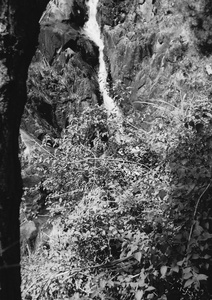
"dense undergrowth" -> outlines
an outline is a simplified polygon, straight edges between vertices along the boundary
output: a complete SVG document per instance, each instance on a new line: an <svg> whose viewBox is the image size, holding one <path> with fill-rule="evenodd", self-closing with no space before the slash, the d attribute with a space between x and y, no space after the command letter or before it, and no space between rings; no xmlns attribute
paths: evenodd
<svg viewBox="0 0 212 300"><path fill-rule="evenodd" d="M131 106L130 99L131 90L118 81L113 87L113 95L125 113L123 127L125 132L120 133L108 123L107 113L99 106L82 110L76 107L77 115L69 116L69 126L61 133L61 138L53 141L54 151L49 152L44 142L41 148L47 150L33 153L30 164L38 175L42 174L42 189L48 195L45 202L53 228L47 239L40 231L34 251L22 253L22 299L73 299L138 300L142 299L165 300L212 300L212 218L211 214L212 204L211 196L212 134L211 70L210 53L210 14L205 19L205 14L198 2L189 6L186 19L191 25L194 35L189 36L184 17L169 18L166 24L160 20L161 40L172 37L177 20L182 31L180 38L174 42L172 47L162 48L155 57L153 64L148 63L143 73L152 74L154 64L158 66L154 83L145 86L141 101L142 112L129 110ZM69 86L73 84L74 73L63 66L56 71L50 66L41 67L38 62L38 68L32 67L28 81L30 105L39 104L39 98L50 104L59 96L65 99L70 96ZM142 25L148 27L147 39L158 30L157 19ZM27 211L28 219L34 218L38 212L39 203L35 203L32 209ZM170 16L173 12L169 1L164 1L164 15ZM178 1L179 11L187 8L186 1ZM157 72L170 61L172 66L164 70L159 77ZM205 1L205 10L211 11L209 1ZM46 116L46 121L55 127L56 122L52 122ZM38 186L26 192L31 194ZM24 200L22 208L26 213Z"/></svg>
<svg viewBox="0 0 212 300"><path fill-rule="evenodd" d="M94 107L83 112L80 117L73 117L69 126L63 133L62 138L56 141L57 146L53 154L34 154L31 162L38 173L42 172L44 176L42 184L48 195L46 202L54 226L48 242L38 242L35 251L29 255L22 255L22 299L119 299L125 300L136 299L174 299L179 300L210 299L212 239L211 206L211 150L212 146L211 125L212 118L211 111L212 104L201 100L183 109L167 106L160 110L160 116L156 114L151 126L151 132L145 132L141 129L143 120L137 112L126 118L123 125L125 132L117 142L117 131L108 128L107 115L102 107Z"/></svg>

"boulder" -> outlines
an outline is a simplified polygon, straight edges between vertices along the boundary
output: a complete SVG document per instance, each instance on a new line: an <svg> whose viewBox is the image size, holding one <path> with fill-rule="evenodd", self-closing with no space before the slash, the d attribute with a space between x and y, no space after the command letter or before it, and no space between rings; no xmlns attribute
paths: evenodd
<svg viewBox="0 0 212 300"><path fill-rule="evenodd" d="M61 0L56 4L50 3L40 21L41 27L38 50L29 70L28 83L28 100L22 120L22 129L41 140L44 136L49 135L55 138L59 137L62 130L68 125L70 115L76 115L89 106L102 103L98 83L98 74L99 54L98 47L84 35L82 29L88 17L87 7L84 0L77 0L71 1Z"/></svg>
<svg viewBox="0 0 212 300"><path fill-rule="evenodd" d="M35 248L36 239L38 235L38 229L34 221L25 221L25 222L21 224L20 231L21 246L23 252L28 251L28 254L30 254Z"/></svg>

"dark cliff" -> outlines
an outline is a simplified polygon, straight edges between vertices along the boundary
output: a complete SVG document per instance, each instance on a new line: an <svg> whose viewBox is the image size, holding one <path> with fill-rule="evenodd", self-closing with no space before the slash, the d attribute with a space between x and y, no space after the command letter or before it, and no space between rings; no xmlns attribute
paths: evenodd
<svg viewBox="0 0 212 300"><path fill-rule="evenodd" d="M49 7L40 22L41 26L38 49L29 71L28 86L28 101L22 121L22 128L41 140L47 133L54 137L59 136L61 131L68 125L70 116L78 114L90 105L101 104L102 100L100 95L97 76L98 70L98 56L99 54L97 46L83 35L82 30L85 23L88 19L88 12L84 1L76 0L64 9L61 7Z"/></svg>

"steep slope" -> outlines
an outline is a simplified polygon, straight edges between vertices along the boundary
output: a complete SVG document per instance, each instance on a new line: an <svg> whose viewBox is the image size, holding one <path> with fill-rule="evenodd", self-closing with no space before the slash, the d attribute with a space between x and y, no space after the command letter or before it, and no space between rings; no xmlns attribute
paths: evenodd
<svg viewBox="0 0 212 300"><path fill-rule="evenodd" d="M211 48L211 1L127 0L98 0L98 21L101 26L103 44L104 58L107 62L109 95L120 103L124 113L123 131L128 139L116 141L116 131L109 128L108 115L102 107L92 105L102 100L98 93L98 49L79 32L80 25L72 25L72 31L66 30L71 21L47 25L54 37L59 28L63 28L58 44L50 44L46 34L46 62L33 64L29 81L29 111L25 123L32 132L31 122L40 140L47 131L56 135L72 120L58 141L56 151L35 152L32 157L30 173L25 170L24 183L35 194L26 193L22 210L25 216L29 206L29 216L38 218L22 226L23 240L36 237L39 217L39 207L43 206L45 217L51 216L51 221L55 223L47 241L41 235L31 257L24 256L23 271L23 294L26 300L31 297L47 299L98 299L207 300L212 298L212 221L211 182L212 148L211 81L212 77ZM41 143L23 130L21 135L30 149ZM42 185L34 186L42 177ZM33 281L31 289L25 287ZM75 12L79 18L80 9ZM52 141L46 137L47 144ZM89 1L96 4L96 0Z"/></svg>
<svg viewBox="0 0 212 300"><path fill-rule="evenodd" d="M28 82L28 101L22 121L22 128L42 140L47 133L51 136L59 136L61 131L67 126L72 115L78 114L87 107L102 102L99 91L97 69L98 71L98 60L99 52L96 45L82 34L82 29L88 18L88 14L87 7L84 0L75 0L70 2L61 0L56 4L51 0L49 7L40 20L41 28L38 51L30 67Z"/></svg>
<svg viewBox="0 0 212 300"><path fill-rule="evenodd" d="M190 0L172 1L158 1L100 0L98 4L98 19L104 38L104 51L108 72L108 82L111 89L110 95L118 101L125 112L131 111L132 107L143 112L144 118L143 128L148 128L147 122L152 120L163 107L204 100L211 98L211 76L212 72L211 57L211 46L212 8L209 0L199 0L194 2ZM84 0L76 0L69 3L61 0L59 6L54 6L42 17L39 49L29 76L29 102L23 120L23 127L38 137L49 133L56 135L68 124L69 116L73 113L80 113L84 108L97 103L101 105L102 101L99 91L97 69L98 71L98 47L81 33L84 25L88 18L88 8Z"/></svg>
<svg viewBox="0 0 212 300"><path fill-rule="evenodd" d="M190 99L192 98L200 100L211 97L211 62L212 46L211 42L212 12L211 2L207 0L202 1L189 1L184 0L178 1L151 1L153 0L127 1L100 0L99 5L99 22L101 22L105 43L105 54L108 60L109 80L113 89L114 95L121 99L124 107L126 107L127 103L142 111L148 111L152 115L153 107L163 105L164 101L169 104L177 105L183 101L194 101ZM120 90L124 92L120 95ZM155 104L150 106L150 102Z"/></svg>

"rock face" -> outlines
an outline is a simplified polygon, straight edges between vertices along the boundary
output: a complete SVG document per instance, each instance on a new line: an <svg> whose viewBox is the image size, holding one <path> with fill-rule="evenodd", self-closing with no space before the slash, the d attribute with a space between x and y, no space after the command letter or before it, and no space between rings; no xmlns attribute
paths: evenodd
<svg viewBox="0 0 212 300"><path fill-rule="evenodd" d="M38 50L33 62L30 67L28 81L28 101L22 121L22 129L33 135L41 141L46 134L55 137L59 137L62 130L68 125L69 119L72 115L78 114L88 106L96 104L101 104L102 100L99 92L99 88L97 76L99 52L97 46L83 35L82 29L87 19L87 7L84 0L80 0L68 1L60 0L58 6L49 7L41 19L41 29Z"/></svg>
<svg viewBox="0 0 212 300"><path fill-rule="evenodd" d="M122 0L118 1L112 0L99 0L98 20L101 25L105 43L105 55L107 59L109 75L108 79L113 89L114 95L120 96L120 89L122 96L123 106L132 105L137 109L145 111L149 108L152 114L153 107L150 102L158 106L165 105L162 103L175 104L187 99L188 94L198 98L201 92L201 97L211 97L211 71L207 72L211 68L212 40L212 3L208 0L203 1L177 0L170 1L164 0Z"/></svg>
<svg viewBox="0 0 212 300"><path fill-rule="evenodd" d="M99 0L97 18L103 34L105 47L104 51L108 72L108 81L111 95L118 99L124 112L128 112L132 107L143 112L144 122L155 118L156 113L167 106L177 106L183 108L185 102L189 103L194 100L212 99L212 65L211 61L212 51L212 5L210 0L171 0ZM40 140L48 134L52 137L59 137L62 130L67 126L72 115L79 115L86 107L102 103L98 81L98 49L94 43L86 38L82 31L84 25L88 18L88 11L85 0L60 0L57 7L50 7L41 18L41 30L38 50L30 69L28 83L28 101L22 121L22 129Z"/></svg>
<svg viewBox="0 0 212 300"><path fill-rule="evenodd" d="M212 5L210 0L199 1L179 0L168 1L164 0L99 0L98 7L98 19L104 38L105 47L104 52L108 70L108 81L112 96L118 98L124 111L128 111L132 106L150 115L159 108L189 100L188 95L198 98L201 93L201 98L211 98L212 93L211 82L212 67L211 63L212 45ZM29 72L28 89L28 102L22 124L22 128L40 139L48 133L52 136L59 136L62 129L66 127L72 114L78 114L88 106L102 103L97 80L98 64L98 50L95 44L86 38L82 33L82 29L88 18L88 10L84 0L76 0L72 1L60 0L59 7L52 7L42 16L39 49Z"/></svg>
<svg viewBox="0 0 212 300"><path fill-rule="evenodd" d="M29 252L28 254L32 253L31 252L34 248L35 241L37 237L38 233L38 230L34 221L27 221L23 223L20 228L21 244L22 247L24 251L28 251Z"/></svg>

